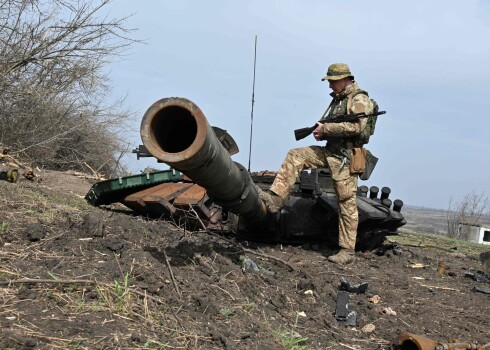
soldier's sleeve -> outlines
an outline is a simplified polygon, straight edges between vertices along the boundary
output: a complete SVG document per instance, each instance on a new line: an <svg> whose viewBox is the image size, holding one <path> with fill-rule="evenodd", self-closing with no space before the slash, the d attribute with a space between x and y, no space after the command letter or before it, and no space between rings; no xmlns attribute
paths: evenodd
<svg viewBox="0 0 490 350"><path fill-rule="evenodd" d="M366 127L367 123L367 118L359 118L358 120L353 122L331 123L327 123L323 124L323 127L325 135L331 137L337 137L354 136L360 134L362 130ZM364 112L367 114L372 112L373 108L372 103L368 96L364 94L358 94L353 98L351 107L349 113L359 113Z"/></svg>

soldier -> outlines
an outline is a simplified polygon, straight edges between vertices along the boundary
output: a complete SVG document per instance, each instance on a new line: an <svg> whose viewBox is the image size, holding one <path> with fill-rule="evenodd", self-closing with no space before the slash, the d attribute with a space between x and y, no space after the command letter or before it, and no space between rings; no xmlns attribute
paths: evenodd
<svg viewBox="0 0 490 350"><path fill-rule="evenodd" d="M298 177L305 168L315 169L329 166L339 209L339 241L340 251L336 254L328 257L329 261L340 264L347 264L352 262L354 257L358 222L358 213L356 201L357 183L357 174L350 173L349 166L345 166L345 161L350 159L352 147L362 147L363 143L361 133L365 133L368 125L367 118L360 118L354 122L331 123L317 123L317 128L312 132L316 141L327 140L326 146L314 146L292 149L288 152L272 185L268 192L259 191L259 195L272 213L279 211ZM337 63L329 66L326 76L321 79L329 81L329 87L334 91L330 94L333 99L324 115L324 119L340 114L357 113L363 112L369 115L373 110L373 104L366 92L360 89L353 76L347 64Z"/></svg>

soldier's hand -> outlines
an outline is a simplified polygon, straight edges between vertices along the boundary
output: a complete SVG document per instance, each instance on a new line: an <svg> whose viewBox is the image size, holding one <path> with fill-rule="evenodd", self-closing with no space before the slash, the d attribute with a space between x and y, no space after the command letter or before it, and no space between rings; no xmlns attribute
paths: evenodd
<svg viewBox="0 0 490 350"><path fill-rule="evenodd" d="M323 124L319 122L316 122L317 126L315 130L313 131L313 135L315 139L315 140L319 141L323 139L324 135L323 126Z"/></svg>

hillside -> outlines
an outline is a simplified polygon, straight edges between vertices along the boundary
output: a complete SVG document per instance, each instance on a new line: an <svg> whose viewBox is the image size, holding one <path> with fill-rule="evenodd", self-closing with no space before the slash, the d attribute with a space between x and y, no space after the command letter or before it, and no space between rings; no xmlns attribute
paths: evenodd
<svg viewBox="0 0 490 350"><path fill-rule="evenodd" d="M390 342L404 330L442 341L454 338L484 344L490 342L490 295L480 292L490 288L478 271L483 269L477 257L486 247L414 233L418 223L411 222L378 251L358 252L354 264L343 267L329 263L326 258L331 251L319 243L300 246L258 244L227 239L204 232L185 232L168 222L145 219L118 205L102 208L91 207L82 199L92 184L87 179L64 173L42 172L42 182L23 181L16 184L0 181L1 262L0 279L0 349L165 349L391 349ZM335 317L337 295L342 276L351 284L368 283L367 293L349 293L349 309L357 312L357 323L352 326L343 325ZM242 262L248 258L263 268L258 271L244 268ZM444 271L437 269L441 262L446 266Z"/></svg>

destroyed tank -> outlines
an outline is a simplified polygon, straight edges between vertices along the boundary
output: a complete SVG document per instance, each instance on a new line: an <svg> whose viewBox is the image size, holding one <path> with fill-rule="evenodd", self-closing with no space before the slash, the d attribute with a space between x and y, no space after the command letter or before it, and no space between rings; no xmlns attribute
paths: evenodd
<svg viewBox="0 0 490 350"><path fill-rule="evenodd" d="M143 143L135 152L140 157L151 156L170 166L170 170L150 171L137 175L104 181L94 185L85 198L92 204L98 205L120 202L137 213L150 217L168 219L189 230L198 230L202 229L234 234L243 239L259 241L298 243L320 241L334 246L338 244L338 207L329 169L304 170L297 181L280 211L274 214L269 212L259 196L257 186L267 191L274 179L275 173L266 171L250 173L244 166L232 160L231 156L239 151L232 137L223 129L211 127L200 108L188 99L172 97L158 100L146 112L141 123L141 136ZM381 244L387 235L395 234L397 229L406 223L401 211L404 202L398 199L392 202L389 196L391 191L388 187L384 188L360 186L358 190L357 202L359 213L359 222L356 247L361 250L370 249Z"/></svg>

